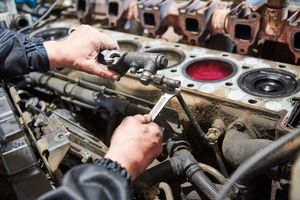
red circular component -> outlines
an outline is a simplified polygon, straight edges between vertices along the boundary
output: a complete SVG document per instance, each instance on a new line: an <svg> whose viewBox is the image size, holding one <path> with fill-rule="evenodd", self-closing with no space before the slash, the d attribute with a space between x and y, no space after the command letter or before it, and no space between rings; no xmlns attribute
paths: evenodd
<svg viewBox="0 0 300 200"><path fill-rule="evenodd" d="M190 77L196 80L203 81L215 81L222 80L230 76L233 72L233 67L231 64L221 60L204 60L193 63L187 67L186 72Z"/></svg>

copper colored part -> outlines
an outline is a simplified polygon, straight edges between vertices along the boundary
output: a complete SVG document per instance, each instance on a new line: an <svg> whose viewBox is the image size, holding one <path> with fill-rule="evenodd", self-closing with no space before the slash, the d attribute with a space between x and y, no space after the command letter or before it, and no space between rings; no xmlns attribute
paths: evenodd
<svg viewBox="0 0 300 200"><path fill-rule="evenodd" d="M259 13L252 11L252 10L247 4L243 3L241 3L231 11L228 15L227 29L230 36L235 43L237 47L237 52L240 54L247 54L248 52L249 47L255 42L258 32L260 28L260 21L261 17Z"/></svg>
<svg viewBox="0 0 300 200"><path fill-rule="evenodd" d="M287 33L287 39L289 46L290 50L292 51L295 56L295 63L298 63L300 60L300 10L299 10L293 14L288 20Z"/></svg>
<svg viewBox="0 0 300 200"><path fill-rule="evenodd" d="M198 43L198 38L205 32L208 21L210 18L213 12L215 4L211 1L206 2L198 0L193 0L191 1L179 8L179 22L182 29L189 42L194 44Z"/></svg>
<svg viewBox="0 0 300 200"><path fill-rule="evenodd" d="M268 7L275 8L283 8L288 7L289 3L289 0L268 0L268 4L267 2Z"/></svg>

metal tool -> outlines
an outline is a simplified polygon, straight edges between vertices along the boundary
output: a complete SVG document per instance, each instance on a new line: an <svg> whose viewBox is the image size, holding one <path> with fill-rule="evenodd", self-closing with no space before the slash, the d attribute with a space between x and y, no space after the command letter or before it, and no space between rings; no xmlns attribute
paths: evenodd
<svg viewBox="0 0 300 200"><path fill-rule="evenodd" d="M180 91L179 89L169 90L167 88L163 88L162 91L163 94L162 94L160 98L152 109L149 114L153 122L155 119L164 107L168 102L171 99L177 95Z"/></svg>

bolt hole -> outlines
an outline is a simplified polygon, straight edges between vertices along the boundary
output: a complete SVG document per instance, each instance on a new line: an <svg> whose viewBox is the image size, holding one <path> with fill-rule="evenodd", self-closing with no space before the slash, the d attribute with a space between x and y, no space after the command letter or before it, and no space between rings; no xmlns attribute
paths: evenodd
<svg viewBox="0 0 300 200"><path fill-rule="evenodd" d="M242 69L246 69L246 70L251 68L248 66L244 66L246 65L242 66Z"/></svg>
<svg viewBox="0 0 300 200"><path fill-rule="evenodd" d="M140 38L138 37L134 37L135 40L138 40Z"/></svg>
<svg viewBox="0 0 300 200"><path fill-rule="evenodd" d="M149 46L145 46L145 49L149 49L151 47Z"/></svg>
<svg viewBox="0 0 300 200"><path fill-rule="evenodd" d="M173 46L177 48L181 46L179 44L175 44L175 45Z"/></svg>
<svg viewBox="0 0 300 200"><path fill-rule="evenodd" d="M223 57L228 57L230 55L226 54L222 54Z"/></svg>
<svg viewBox="0 0 300 200"><path fill-rule="evenodd" d="M195 56L197 55L191 55L188 57L193 58L197 57Z"/></svg>
<svg viewBox="0 0 300 200"><path fill-rule="evenodd" d="M226 82L225 85L228 86L232 86L234 84L230 82Z"/></svg>
<svg viewBox="0 0 300 200"><path fill-rule="evenodd" d="M187 87L192 88L190 87L194 87L194 84L188 84Z"/></svg>
<svg viewBox="0 0 300 200"><path fill-rule="evenodd" d="M177 70L175 69L171 69L173 70L169 70L173 73L177 72Z"/></svg>
<svg viewBox="0 0 300 200"><path fill-rule="evenodd" d="M243 54L245 51L244 49L240 49L240 50Z"/></svg>
<svg viewBox="0 0 300 200"><path fill-rule="evenodd" d="M257 102L257 100L251 99L250 99L247 101L251 104L256 104Z"/></svg>
<svg viewBox="0 0 300 200"><path fill-rule="evenodd" d="M280 64L279 67L280 68L286 68L286 65L284 65Z"/></svg>

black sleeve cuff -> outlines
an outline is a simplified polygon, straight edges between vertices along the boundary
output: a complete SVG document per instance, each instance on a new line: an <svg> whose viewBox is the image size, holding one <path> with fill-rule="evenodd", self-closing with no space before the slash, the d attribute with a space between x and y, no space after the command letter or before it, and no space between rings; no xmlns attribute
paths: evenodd
<svg viewBox="0 0 300 200"><path fill-rule="evenodd" d="M49 70L50 69L49 65L49 61L47 53L45 48L43 44L44 41L40 38L33 38L26 36L25 35L24 42L25 48L28 61L28 66L30 71L35 71L44 72Z"/></svg>
<svg viewBox="0 0 300 200"><path fill-rule="evenodd" d="M126 179L128 183L128 185L132 186L131 176L130 175L125 168L124 169L121 165L114 161L110 159L106 158L103 158L96 160L95 164L102 167L106 168L107 170L112 172L117 173Z"/></svg>

